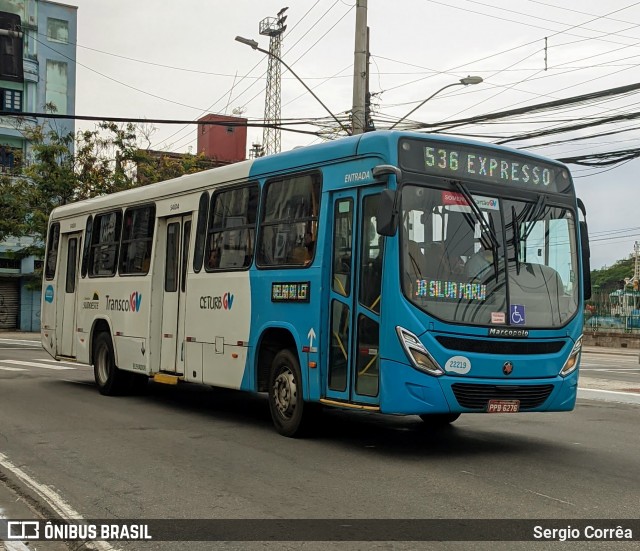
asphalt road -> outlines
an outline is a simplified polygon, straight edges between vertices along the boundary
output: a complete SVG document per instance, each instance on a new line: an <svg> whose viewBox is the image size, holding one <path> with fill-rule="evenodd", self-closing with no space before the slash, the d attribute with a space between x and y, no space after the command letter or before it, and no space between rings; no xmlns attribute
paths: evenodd
<svg viewBox="0 0 640 551"><path fill-rule="evenodd" d="M96 390L90 368L50 362L40 349L7 342L0 350L0 451L5 460L48 488L70 508L87 519L120 518L141 519L239 518L256 519L326 518L566 519L637 518L640 481L638 406L609 400L580 399L575 412L513 415L464 415L449 429L429 432L417 417L393 417L328 410L314 439L296 440L280 437L272 428L266 399L241 393L185 385L179 388L151 384L144 396L102 397ZM604 380L618 389L640 388L638 357L613 358L602 354L584 354L584 379ZM326 544L291 542L270 548L309 549L361 549L470 548L459 543ZM112 549L263 549L265 544L244 542L206 543L112 543ZM473 545L481 549L524 549L536 544L502 542ZM620 549L632 544L579 542L580 549ZM45 516L52 504L25 488L25 497L40 503ZM0 473L21 491L16 475L0 463Z"/></svg>

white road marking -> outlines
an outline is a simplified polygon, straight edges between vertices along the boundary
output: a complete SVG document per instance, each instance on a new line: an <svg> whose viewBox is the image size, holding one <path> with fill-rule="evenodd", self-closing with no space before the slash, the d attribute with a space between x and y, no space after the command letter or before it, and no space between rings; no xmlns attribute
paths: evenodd
<svg viewBox="0 0 640 551"><path fill-rule="evenodd" d="M28 346L41 345L41 341L26 340L18 339L0 339L0 344L5 342L13 344L20 344L25 343L25 346Z"/></svg>
<svg viewBox="0 0 640 551"><path fill-rule="evenodd" d="M68 365L76 367L81 367L86 365L87 364L83 364L74 362L63 362L50 358L46 358L44 359L34 359L31 361L42 362L40 361L45 362L57 364L62 365Z"/></svg>
<svg viewBox="0 0 640 551"><path fill-rule="evenodd" d="M26 371L28 370L24 368L6 367L0 366L0 370L9 371Z"/></svg>
<svg viewBox="0 0 640 551"><path fill-rule="evenodd" d="M37 494L64 520L81 521L85 519L76 511L54 490L49 486L39 483L24 471L12 463L4 454L0 453L0 465L11 472L15 476L24 484ZM117 551L107 541L93 541L89 544L101 551Z"/></svg>
<svg viewBox="0 0 640 551"><path fill-rule="evenodd" d="M640 394L632 392L613 391L609 390L584 388L578 387L578 398L592 399L626 403L629 404L640 404Z"/></svg>
<svg viewBox="0 0 640 551"><path fill-rule="evenodd" d="M582 368L581 371L598 372L616 373L629 374L633 374L633 372L640 372L640 368L616 368L612 367L610 368Z"/></svg>
<svg viewBox="0 0 640 551"><path fill-rule="evenodd" d="M5 359L0 361L4 363L8 363L14 365L22 365L30 367L36 367L45 369L58 370L72 370L76 367L59 366L46 364L42 363L25 361L17 360L13 360Z"/></svg>

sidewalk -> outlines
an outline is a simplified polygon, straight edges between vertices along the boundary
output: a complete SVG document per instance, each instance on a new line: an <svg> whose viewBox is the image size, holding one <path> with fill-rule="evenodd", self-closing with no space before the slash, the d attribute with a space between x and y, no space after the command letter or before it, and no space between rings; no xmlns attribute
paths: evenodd
<svg viewBox="0 0 640 551"><path fill-rule="evenodd" d="M21 520L40 520L44 517L49 518L55 518L51 512L45 514L45 511L35 512L35 508L28 503L32 498L23 488L20 484L13 480L9 479L6 480L0 479L0 519ZM3 541L0 535L0 551L69 551L69 547L65 542L59 541L45 541L29 542L26 540L30 545L20 540L9 540Z"/></svg>

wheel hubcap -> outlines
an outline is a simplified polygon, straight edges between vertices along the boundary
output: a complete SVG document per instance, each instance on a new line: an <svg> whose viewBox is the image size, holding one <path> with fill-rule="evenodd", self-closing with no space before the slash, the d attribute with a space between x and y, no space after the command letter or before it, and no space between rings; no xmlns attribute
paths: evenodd
<svg viewBox="0 0 640 551"><path fill-rule="evenodd" d="M276 407L281 416L288 419L292 417L295 410L297 398L297 387L293 373L286 366L274 381L274 397Z"/></svg>

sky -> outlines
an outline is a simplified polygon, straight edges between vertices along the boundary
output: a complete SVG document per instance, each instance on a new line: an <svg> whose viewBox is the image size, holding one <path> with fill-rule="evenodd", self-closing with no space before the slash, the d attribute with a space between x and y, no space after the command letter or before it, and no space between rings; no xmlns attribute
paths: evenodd
<svg viewBox="0 0 640 551"><path fill-rule="evenodd" d="M370 87L375 127L386 128L431 95L439 92L404 122L444 126L445 122L573 97L640 82L640 0L542 0L368 0L367 21L370 31ZM355 0L180 0L108 0L66 0L78 8L76 114L137 118L194 120L207 113L238 114L253 120L263 119L267 56L233 40L237 35L257 40L263 49L269 48L269 38L259 34L259 22L288 6L281 57L337 117L345 116L352 104ZM464 125L450 131L492 143L518 134L576 123L590 123L581 129L539 137L528 137L506 144L555 158L640 148L640 126L632 119L597 125L600 118L636 113L640 90L558 110L511 117L500 122ZM640 219L637 206L639 159L617 165L593 167L570 164L578 196L585 202L590 233L592 269L608 266L633 254L635 241L640 239ZM327 119L328 111L283 67L281 119ZM196 152L196 126L155 125L148 144L152 149ZM282 131L282 150L320 142L322 137ZM443 88L469 75L483 77L478 85ZM262 130L249 128L248 143L262 143ZM317 132L317 124L295 127ZM92 123L77 123L76 129L89 128Z"/></svg>

